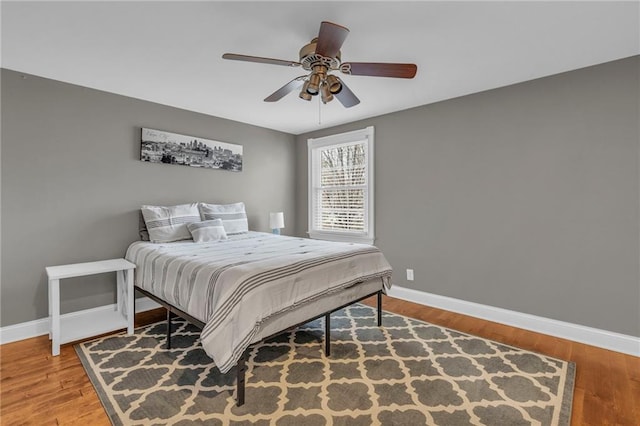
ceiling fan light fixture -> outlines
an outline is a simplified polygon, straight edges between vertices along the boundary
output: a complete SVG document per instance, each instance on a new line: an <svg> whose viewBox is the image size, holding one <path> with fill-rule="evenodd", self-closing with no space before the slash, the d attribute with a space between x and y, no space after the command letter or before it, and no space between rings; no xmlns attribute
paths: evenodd
<svg viewBox="0 0 640 426"><path fill-rule="evenodd" d="M326 80L326 84L331 94L335 94L339 93L342 89L342 84L340 80L340 79L333 75L329 75Z"/></svg>
<svg viewBox="0 0 640 426"><path fill-rule="evenodd" d="M321 94L322 102L325 104L329 102L334 98L332 93L330 91L328 84L324 82L321 87Z"/></svg>
<svg viewBox="0 0 640 426"><path fill-rule="evenodd" d="M306 101L310 101L312 99L312 95L311 95L307 92L304 90L302 90L299 95L300 98Z"/></svg>
<svg viewBox="0 0 640 426"><path fill-rule="evenodd" d="M300 98L304 100L309 101L312 99L312 95L308 93L307 89L309 85L309 81L307 80L305 80L301 91L299 95Z"/></svg>
<svg viewBox="0 0 640 426"><path fill-rule="evenodd" d="M316 95L318 94L321 82L321 78L319 74L315 73L311 74L308 81L306 85L306 92L311 95Z"/></svg>

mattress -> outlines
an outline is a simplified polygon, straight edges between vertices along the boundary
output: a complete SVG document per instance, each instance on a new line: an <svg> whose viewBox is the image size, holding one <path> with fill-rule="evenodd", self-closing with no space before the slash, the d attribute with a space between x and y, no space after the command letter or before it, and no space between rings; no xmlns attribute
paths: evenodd
<svg viewBox="0 0 640 426"><path fill-rule="evenodd" d="M369 245L331 242L253 232L229 236L229 240L201 243L191 241L157 244L139 241L131 244L127 251L126 259L136 264L135 285L205 323L201 336L203 348L222 372L227 372L235 364L246 348L270 330L288 324L292 317L286 313L295 313L293 317L309 313L308 319L320 308L341 306L340 301L369 290L389 288L392 269L379 249Z"/></svg>

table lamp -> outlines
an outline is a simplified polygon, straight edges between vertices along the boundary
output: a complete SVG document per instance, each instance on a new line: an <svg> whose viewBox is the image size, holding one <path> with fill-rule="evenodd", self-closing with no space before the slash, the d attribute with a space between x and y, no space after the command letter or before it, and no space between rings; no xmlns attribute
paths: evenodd
<svg viewBox="0 0 640 426"><path fill-rule="evenodd" d="M283 212L273 212L271 213L270 214L270 221L269 221L271 230L272 229L272 234L280 235L280 229L285 227L284 226L284 216Z"/></svg>

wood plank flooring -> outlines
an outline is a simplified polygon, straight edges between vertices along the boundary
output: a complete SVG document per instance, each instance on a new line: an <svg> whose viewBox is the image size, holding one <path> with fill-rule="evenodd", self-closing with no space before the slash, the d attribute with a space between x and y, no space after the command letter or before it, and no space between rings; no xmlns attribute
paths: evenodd
<svg viewBox="0 0 640 426"><path fill-rule="evenodd" d="M577 369L571 424L588 426L619 425L640 426L640 358L536 333L392 298L385 296L383 304L385 310L548 355L575 362ZM107 425L111 424L71 344L63 345L60 356L52 358L50 342L46 335L0 346L0 425ZM136 326L163 320L165 316L163 309L137 314ZM364 302L375 306L375 298Z"/></svg>

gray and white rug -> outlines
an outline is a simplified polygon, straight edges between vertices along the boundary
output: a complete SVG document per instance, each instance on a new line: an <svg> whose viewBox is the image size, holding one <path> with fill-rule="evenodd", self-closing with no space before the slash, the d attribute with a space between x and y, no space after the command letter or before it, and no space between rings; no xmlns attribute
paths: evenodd
<svg viewBox="0 0 640 426"><path fill-rule="evenodd" d="M332 314L332 354L327 359L323 352L323 320L318 320L254 346L247 363L246 403L241 407L235 407L235 369L222 375L199 345L197 327L175 320L171 351L165 349L165 323L160 323L137 329L134 336L116 335L77 345L76 350L113 424L120 425L367 425L569 425L575 368L574 364L390 313L384 312L382 329L376 326L375 309L358 303Z"/></svg>

